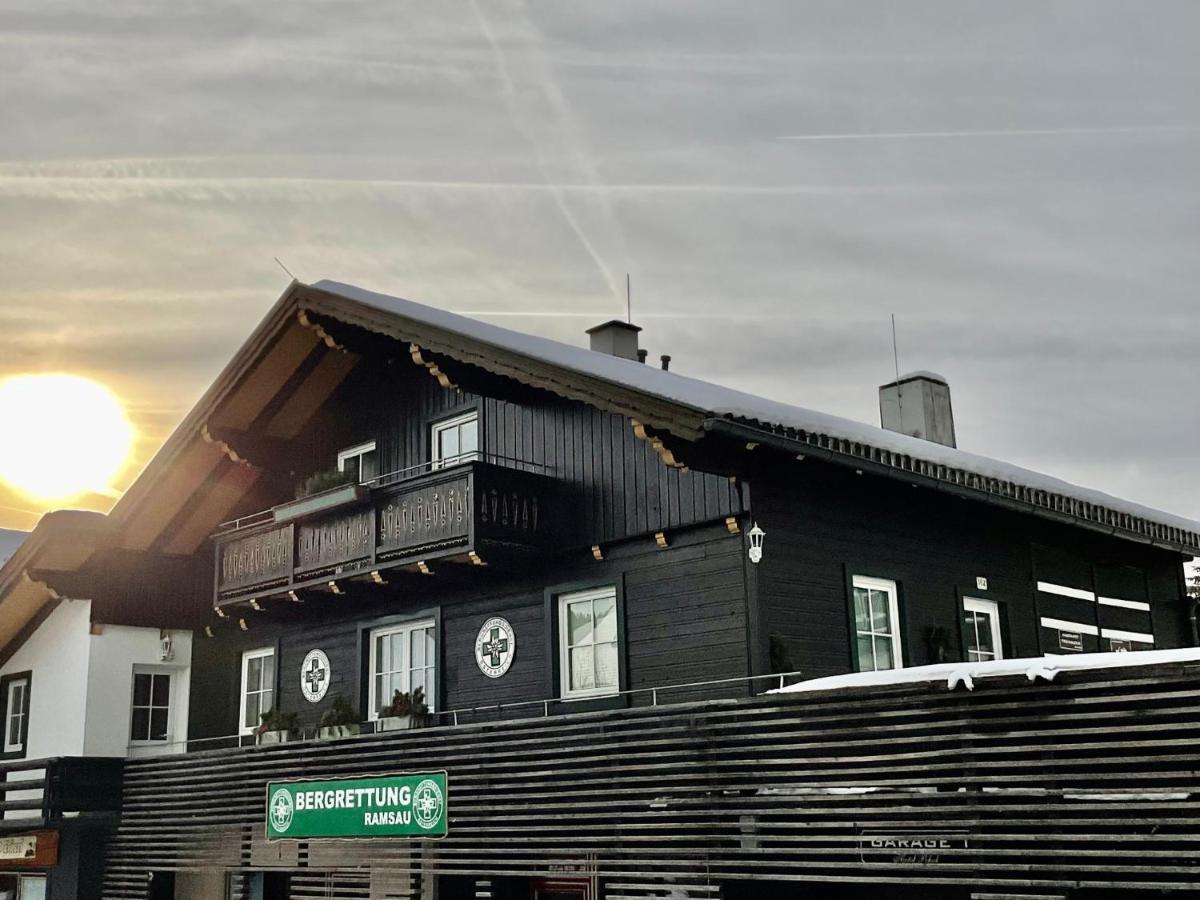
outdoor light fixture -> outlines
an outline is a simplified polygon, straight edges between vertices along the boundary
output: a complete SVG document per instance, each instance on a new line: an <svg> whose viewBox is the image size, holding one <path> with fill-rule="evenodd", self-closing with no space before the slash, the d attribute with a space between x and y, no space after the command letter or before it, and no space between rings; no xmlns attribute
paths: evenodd
<svg viewBox="0 0 1200 900"><path fill-rule="evenodd" d="M750 561L757 564L761 561L763 553L763 545L765 537L765 531L760 528L756 521L748 533L750 541L750 547L748 553Z"/></svg>
<svg viewBox="0 0 1200 900"><path fill-rule="evenodd" d="M169 661L173 659L174 654L173 641L170 632L161 632L160 643L160 661Z"/></svg>

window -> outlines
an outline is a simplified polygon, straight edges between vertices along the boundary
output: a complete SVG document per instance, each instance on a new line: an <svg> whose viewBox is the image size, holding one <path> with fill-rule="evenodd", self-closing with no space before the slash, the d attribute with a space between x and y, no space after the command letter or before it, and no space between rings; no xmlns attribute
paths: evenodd
<svg viewBox="0 0 1200 900"><path fill-rule="evenodd" d="M571 699L610 695L618 693L620 682L619 641L616 588L612 585L601 588L563 595L559 597L560 694L563 699Z"/></svg>
<svg viewBox="0 0 1200 900"><path fill-rule="evenodd" d="M133 691L130 738L132 743L168 741L170 732L171 674L159 671L140 671L135 669L133 679Z"/></svg>
<svg viewBox="0 0 1200 900"><path fill-rule="evenodd" d="M46 889L46 877L42 875L28 875L4 874L0 877L0 900L43 900L47 896Z"/></svg>
<svg viewBox="0 0 1200 900"><path fill-rule="evenodd" d="M974 662L1000 659L1004 659L1001 636L999 608L995 601L966 597L963 601L963 622L964 644L967 662Z"/></svg>
<svg viewBox="0 0 1200 900"><path fill-rule="evenodd" d="M436 669L435 624L431 619L374 629L370 635L370 654L369 719L378 719L380 709L390 704L396 691L410 693L419 686L423 689L426 704L433 710L436 693L435 673Z"/></svg>
<svg viewBox="0 0 1200 900"><path fill-rule="evenodd" d="M853 606L857 671L878 671L904 667L900 636L897 584L893 581L855 575L853 579Z"/></svg>
<svg viewBox="0 0 1200 900"><path fill-rule="evenodd" d="M339 471L352 473L355 482L360 483L372 480L379 475L375 441L371 441L339 451L337 463Z"/></svg>
<svg viewBox="0 0 1200 900"><path fill-rule="evenodd" d="M478 423L478 414L474 411L437 423L432 426L431 442L432 464L434 469L477 457L479 446Z"/></svg>
<svg viewBox="0 0 1200 900"><path fill-rule="evenodd" d="M275 653L273 648L262 648L244 652L242 659L240 719L239 729L241 734L251 734L260 724L262 715L273 708L275 677Z"/></svg>
<svg viewBox="0 0 1200 900"><path fill-rule="evenodd" d="M27 737L27 728L29 712L29 677L9 679L5 693L4 740L3 749L5 753L20 753L24 751Z"/></svg>

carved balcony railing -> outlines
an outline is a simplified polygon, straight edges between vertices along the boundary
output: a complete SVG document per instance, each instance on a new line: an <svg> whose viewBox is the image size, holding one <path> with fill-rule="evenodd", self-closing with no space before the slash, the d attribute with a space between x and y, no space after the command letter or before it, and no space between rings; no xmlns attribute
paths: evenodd
<svg viewBox="0 0 1200 900"><path fill-rule="evenodd" d="M558 483L547 475L490 460L473 459L438 469L392 474L365 484L345 485L226 524L214 537L216 557L214 600L217 605L285 593L349 578L381 578L379 572L400 567L427 567L432 560L451 560L480 564L506 561L545 550L556 529Z"/></svg>

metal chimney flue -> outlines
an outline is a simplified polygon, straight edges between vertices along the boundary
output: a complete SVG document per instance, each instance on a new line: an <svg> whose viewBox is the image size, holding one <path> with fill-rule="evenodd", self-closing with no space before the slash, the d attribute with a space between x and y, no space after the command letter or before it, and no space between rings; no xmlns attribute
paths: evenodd
<svg viewBox="0 0 1200 900"><path fill-rule="evenodd" d="M944 377L931 372L920 371L901 376L894 382L879 387L879 397L881 425L884 429L952 447L957 447L949 384Z"/></svg>
<svg viewBox="0 0 1200 900"><path fill-rule="evenodd" d="M639 332L643 329L630 323L617 320L612 320L587 330L590 340L590 349L599 352L635 361L639 360Z"/></svg>

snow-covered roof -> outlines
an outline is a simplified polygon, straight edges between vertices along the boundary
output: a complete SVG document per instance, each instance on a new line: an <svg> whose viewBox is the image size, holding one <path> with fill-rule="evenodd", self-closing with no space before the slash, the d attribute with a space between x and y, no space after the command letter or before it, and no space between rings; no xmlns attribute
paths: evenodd
<svg viewBox="0 0 1200 900"><path fill-rule="evenodd" d="M891 384L896 384L920 378L933 381L948 385L948 380L943 376L937 373L927 370L914 370L901 375Z"/></svg>
<svg viewBox="0 0 1200 900"><path fill-rule="evenodd" d="M766 692L771 693L798 693L904 684L945 682L947 689L953 690L961 685L970 690L977 680L996 677L1024 675L1029 681L1052 680L1061 672L1159 665L1175 663L1200 663L1200 648L1074 654L997 660L981 662L939 664L881 671L852 673L808 680Z"/></svg>
<svg viewBox="0 0 1200 900"><path fill-rule="evenodd" d="M702 419L726 419L779 431L814 448L850 457L906 477L923 477L981 493L995 499L1041 509L1133 537L1200 552L1200 523L998 460L891 431L846 418L764 398L627 359L512 330L417 303L338 282L322 280L312 288L449 332L502 351L627 388L646 396L687 408Z"/></svg>

